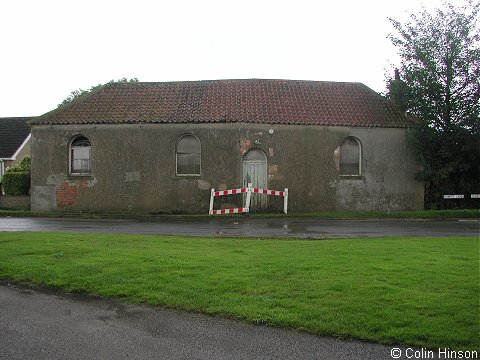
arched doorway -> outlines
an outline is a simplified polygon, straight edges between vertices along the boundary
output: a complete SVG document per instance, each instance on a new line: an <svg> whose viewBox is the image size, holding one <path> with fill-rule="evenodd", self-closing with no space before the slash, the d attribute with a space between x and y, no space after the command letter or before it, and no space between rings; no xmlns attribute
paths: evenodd
<svg viewBox="0 0 480 360"><path fill-rule="evenodd" d="M255 188L267 189L267 158L264 152L259 149L252 149L243 156L243 186L247 187L249 182ZM265 208L267 204L267 196L259 194L252 194L251 203L251 208L256 209Z"/></svg>

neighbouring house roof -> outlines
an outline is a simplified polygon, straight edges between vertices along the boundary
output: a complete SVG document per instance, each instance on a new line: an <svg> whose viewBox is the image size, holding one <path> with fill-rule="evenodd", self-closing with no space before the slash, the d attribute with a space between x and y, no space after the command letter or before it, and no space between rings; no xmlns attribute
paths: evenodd
<svg viewBox="0 0 480 360"><path fill-rule="evenodd" d="M219 80L180 82L148 83L111 83L80 97L71 103L43 115L32 121L32 125L43 124L114 124L137 123L229 123L234 122L266 124L327 125L373 127L407 127L412 122L382 96L360 83L322 82L310 81L246 79L248 80Z"/></svg>
<svg viewBox="0 0 480 360"><path fill-rule="evenodd" d="M30 133L30 126L26 123L34 117L14 117L12 118L0 118L0 158L5 159L11 159L16 153L19 148L24 144Z"/></svg>

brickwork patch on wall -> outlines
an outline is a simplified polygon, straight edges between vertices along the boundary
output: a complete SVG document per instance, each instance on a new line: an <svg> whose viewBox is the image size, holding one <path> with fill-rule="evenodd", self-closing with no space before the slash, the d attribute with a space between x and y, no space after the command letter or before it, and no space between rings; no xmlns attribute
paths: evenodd
<svg viewBox="0 0 480 360"><path fill-rule="evenodd" d="M77 185L66 181L63 181L59 186L56 191L56 202L58 208L64 208L75 204L77 197Z"/></svg>
<svg viewBox="0 0 480 360"><path fill-rule="evenodd" d="M240 142L240 150L241 154L244 154L249 151L252 147L251 140L247 139L241 139Z"/></svg>

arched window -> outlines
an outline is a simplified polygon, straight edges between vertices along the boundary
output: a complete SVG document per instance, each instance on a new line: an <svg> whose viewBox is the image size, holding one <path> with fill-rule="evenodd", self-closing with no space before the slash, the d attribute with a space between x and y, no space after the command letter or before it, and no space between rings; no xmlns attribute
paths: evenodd
<svg viewBox="0 0 480 360"><path fill-rule="evenodd" d="M357 176L361 175L361 145L358 139L352 137L348 137L343 140L341 145L340 152L340 175L351 176Z"/></svg>
<svg viewBox="0 0 480 360"><path fill-rule="evenodd" d="M201 167L201 145L199 139L192 135L184 135L178 140L176 150L176 175L200 175Z"/></svg>
<svg viewBox="0 0 480 360"><path fill-rule="evenodd" d="M91 145L89 139L82 135L76 137L71 141L69 153L70 159L70 174L91 174Z"/></svg>
<svg viewBox="0 0 480 360"><path fill-rule="evenodd" d="M266 157L265 153L261 150L257 149L253 149L249 151L244 155L244 161L266 161Z"/></svg>

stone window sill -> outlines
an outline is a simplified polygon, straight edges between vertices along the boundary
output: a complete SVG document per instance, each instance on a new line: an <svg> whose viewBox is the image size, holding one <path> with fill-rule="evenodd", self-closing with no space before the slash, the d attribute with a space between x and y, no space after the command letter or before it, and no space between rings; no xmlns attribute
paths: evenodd
<svg viewBox="0 0 480 360"><path fill-rule="evenodd" d="M339 178L341 180L362 180L365 178L361 175L340 175Z"/></svg>
<svg viewBox="0 0 480 360"><path fill-rule="evenodd" d="M69 180L74 180L78 179L82 180L87 179L94 179L94 176L91 174L69 174L67 178Z"/></svg>
<svg viewBox="0 0 480 360"><path fill-rule="evenodd" d="M203 179L202 175L176 175L171 178L174 180L199 180Z"/></svg>

